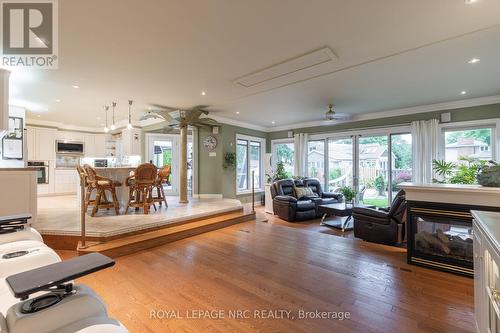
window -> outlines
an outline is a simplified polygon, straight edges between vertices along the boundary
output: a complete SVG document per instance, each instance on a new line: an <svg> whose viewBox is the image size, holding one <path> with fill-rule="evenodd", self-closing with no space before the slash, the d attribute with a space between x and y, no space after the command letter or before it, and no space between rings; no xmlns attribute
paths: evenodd
<svg viewBox="0 0 500 333"><path fill-rule="evenodd" d="M278 162L283 163L285 171L288 177L292 178L294 171L294 144L293 140L287 140L286 141L280 140L272 143L273 163L273 167L276 168Z"/></svg>
<svg viewBox="0 0 500 333"><path fill-rule="evenodd" d="M308 163L308 177L319 178L323 183L325 178L324 167L324 163L325 155L324 151L325 147L325 140L318 140L314 141L308 141L308 155L307 159Z"/></svg>
<svg viewBox="0 0 500 333"><path fill-rule="evenodd" d="M263 155L265 151L265 139L255 137L251 137L238 134L236 138L237 144L236 151L237 163L236 182L237 192L241 192L250 191L252 188L252 171L254 174L254 185L255 189L261 189L263 186Z"/></svg>
<svg viewBox="0 0 500 333"><path fill-rule="evenodd" d="M493 159L492 139L493 133L493 127L485 127L483 128L459 129L446 129L444 133L445 140L444 151L445 160L448 162L458 163L459 164L463 162L467 159L478 160L489 160Z"/></svg>

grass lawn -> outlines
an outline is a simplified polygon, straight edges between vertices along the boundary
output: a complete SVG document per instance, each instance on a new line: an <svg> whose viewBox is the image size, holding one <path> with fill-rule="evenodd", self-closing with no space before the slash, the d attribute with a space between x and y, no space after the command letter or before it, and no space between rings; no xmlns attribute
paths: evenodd
<svg viewBox="0 0 500 333"><path fill-rule="evenodd" d="M363 200L363 204L368 205L373 205L377 207L388 207L388 201L387 199L379 198L371 198L373 199L368 198L364 198Z"/></svg>

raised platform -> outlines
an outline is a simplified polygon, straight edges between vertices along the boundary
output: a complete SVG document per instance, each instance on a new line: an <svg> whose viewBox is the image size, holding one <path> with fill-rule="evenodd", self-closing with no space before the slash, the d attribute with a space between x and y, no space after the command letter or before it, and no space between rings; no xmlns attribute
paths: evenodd
<svg viewBox="0 0 500 333"><path fill-rule="evenodd" d="M234 213L244 216L249 214L244 212L242 204L238 200L230 199L191 199L188 204L178 204L178 197L167 197L169 207L160 207L156 213L153 209L149 215L144 215L142 211L136 212L130 208L129 215L115 215L113 210L103 210L94 217L86 214L86 234L88 242L101 243L172 227L209 219ZM79 208L76 196L57 196L53 197L38 197L38 219L32 226L39 231L48 245L57 249L64 249L75 250L80 240L80 217Z"/></svg>

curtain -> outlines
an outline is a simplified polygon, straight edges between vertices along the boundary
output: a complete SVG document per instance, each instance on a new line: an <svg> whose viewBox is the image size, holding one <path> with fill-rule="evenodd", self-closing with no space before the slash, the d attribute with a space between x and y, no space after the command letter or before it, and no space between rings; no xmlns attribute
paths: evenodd
<svg viewBox="0 0 500 333"><path fill-rule="evenodd" d="M433 160L438 157L438 142L439 132L438 127L439 121L436 119L432 119L427 121L415 121L411 123L412 142L413 168L413 181L416 183L431 183L434 176L432 165Z"/></svg>
<svg viewBox="0 0 500 333"><path fill-rule="evenodd" d="M294 135L294 176L299 176L303 177L307 176L307 166L308 144L308 133L300 133Z"/></svg>

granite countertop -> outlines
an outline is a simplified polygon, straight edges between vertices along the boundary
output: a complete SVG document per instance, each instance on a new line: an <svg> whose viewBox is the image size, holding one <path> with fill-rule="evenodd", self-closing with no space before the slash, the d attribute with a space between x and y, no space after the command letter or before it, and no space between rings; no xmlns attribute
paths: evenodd
<svg viewBox="0 0 500 333"><path fill-rule="evenodd" d="M104 170L115 169L136 169L137 167L130 166L128 167L94 167L94 169Z"/></svg>

